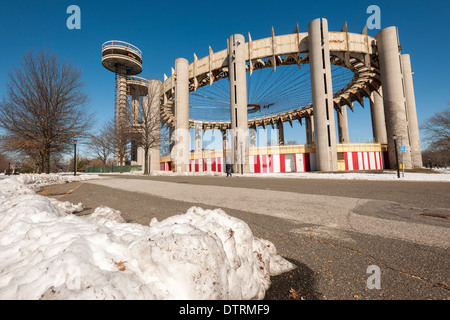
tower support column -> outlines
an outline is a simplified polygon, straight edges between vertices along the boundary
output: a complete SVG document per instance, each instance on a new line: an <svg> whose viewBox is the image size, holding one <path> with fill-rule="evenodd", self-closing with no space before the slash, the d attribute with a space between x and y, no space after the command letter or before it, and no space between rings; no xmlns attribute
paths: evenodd
<svg viewBox="0 0 450 320"><path fill-rule="evenodd" d="M388 27L378 32L376 37L378 49L380 74L383 91L383 100L387 135L389 156L389 164L390 168L396 168L396 162L394 136L398 138L399 145L401 139L405 148L403 156L404 165L406 169L412 169L411 153L409 139L408 124L406 112L406 103L404 94L400 55L400 49L398 37L398 31L396 27ZM400 154L400 150L396 151Z"/></svg>
<svg viewBox="0 0 450 320"><path fill-rule="evenodd" d="M314 122L313 115L310 115L305 118L306 140L306 144L309 145L313 145L314 143Z"/></svg>
<svg viewBox="0 0 450 320"><path fill-rule="evenodd" d="M148 96L143 98L144 106L148 106L150 109L150 114L152 125L152 136L153 144L149 151L150 161L150 172L160 170L160 134L161 129L160 104L160 100L162 85L159 80L150 80L148 87Z"/></svg>
<svg viewBox="0 0 450 320"><path fill-rule="evenodd" d="M370 106L372 125L373 135L375 143L386 144L388 143L387 138L385 116L384 111L383 98L379 93L375 91L371 93L370 100ZM382 90L380 90L380 91L382 95Z"/></svg>
<svg viewBox="0 0 450 320"><path fill-rule="evenodd" d="M175 84L175 131L173 135L174 142L173 157L172 157L175 164L175 171L177 172L184 173L189 171L189 161L190 157L189 146L189 65L188 60L181 58L175 59L175 73L176 77Z"/></svg>
<svg viewBox="0 0 450 320"><path fill-rule="evenodd" d="M280 146L284 145L284 125L282 121L280 119L277 123L278 139L278 145Z"/></svg>
<svg viewBox="0 0 450 320"><path fill-rule="evenodd" d="M404 86L406 102L406 108L409 132L410 144L411 150L412 166L415 168L419 168L423 166L420 142L419 130L417 116L416 107L412 74L410 56L409 54L401 54L401 60Z"/></svg>
<svg viewBox="0 0 450 320"><path fill-rule="evenodd" d="M348 120L347 117L347 107L348 106L345 105L341 106L341 110L336 110L338 127L339 143L344 143L348 144L349 142Z"/></svg>
<svg viewBox="0 0 450 320"><path fill-rule="evenodd" d="M127 81L126 77L127 73L126 71L126 67L122 65L117 66L116 83L116 125L125 125L126 120L127 104Z"/></svg>
<svg viewBox="0 0 450 320"><path fill-rule="evenodd" d="M325 18L313 20L308 26L309 52L313 108L314 120L316 159L316 166L318 171L337 171L338 167L336 145L336 140L333 96L328 35L328 24Z"/></svg>
<svg viewBox="0 0 450 320"><path fill-rule="evenodd" d="M230 105L232 137L231 142L234 154L233 165L233 171L236 173L249 172L249 166L248 159L249 155L248 136L248 124L247 101L246 72L245 43L245 36L236 34L228 38L229 79L230 89Z"/></svg>

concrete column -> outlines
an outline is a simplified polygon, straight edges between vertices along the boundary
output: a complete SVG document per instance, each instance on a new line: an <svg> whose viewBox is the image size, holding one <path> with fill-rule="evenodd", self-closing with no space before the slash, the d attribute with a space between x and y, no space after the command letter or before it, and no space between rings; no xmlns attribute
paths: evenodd
<svg viewBox="0 0 450 320"><path fill-rule="evenodd" d="M249 128L249 147L256 147L257 145L257 137L256 139L257 134L257 130L254 128Z"/></svg>
<svg viewBox="0 0 450 320"><path fill-rule="evenodd" d="M311 116L305 118L306 136L306 144L309 145L313 145L314 143L314 122L313 115L309 115Z"/></svg>
<svg viewBox="0 0 450 320"><path fill-rule="evenodd" d="M385 117L384 110L383 99L378 92L372 92L370 98L370 106L372 125L374 141L375 143L386 144L388 143L387 138ZM380 90L381 94L383 92Z"/></svg>
<svg viewBox="0 0 450 320"><path fill-rule="evenodd" d="M222 166L222 171L225 172L226 172L226 165L227 163L231 163L230 155L231 151L229 148L228 143L228 135L229 131L226 129L221 129L222 137L222 159L223 157Z"/></svg>
<svg viewBox="0 0 450 320"><path fill-rule="evenodd" d="M407 170L412 168L411 154L409 142L408 124L406 114L406 104L404 94L399 47L398 32L396 27L388 27L378 32L376 37L378 50L381 81L383 89L383 99L389 155L389 164L390 168L396 168L395 159L395 153L393 137L395 134L398 138L398 143L402 137L406 152L403 156L404 163ZM400 150L398 150L399 155L400 160Z"/></svg>
<svg viewBox="0 0 450 320"><path fill-rule="evenodd" d="M174 145L174 126L170 124L168 125L169 141L169 151L170 155L173 155ZM173 156L171 160L172 162L173 160Z"/></svg>
<svg viewBox="0 0 450 320"><path fill-rule="evenodd" d="M127 85L126 76L127 72L125 66L117 66L116 91L116 124L126 124L127 94Z"/></svg>
<svg viewBox="0 0 450 320"><path fill-rule="evenodd" d="M134 165L139 164L138 161L138 153L137 155L138 149L138 145L136 141L137 140L131 140L131 144L130 151L131 155L130 156L131 164Z"/></svg>
<svg viewBox="0 0 450 320"><path fill-rule="evenodd" d="M158 80L150 80L148 87L148 96L143 98L143 106L150 106L150 111L152 126L152 136L153 144L149 151L150 161L150 172L155 171L160 171L160 139L161 135L160 131L161 129L160 106L160 100L162 87L162 83Z"/></svg>
<svg viewBox="0 0 450 320"><path fill-rule="evenodd" d="M132 102L131 119L131 123L133 124L137 124L139 119L139 95L133 94L132 97Z"/></svg>
<svg viewBox="0 0 450 320"><path fill-rule="evenodd" d="M343 143L348 144L349 142L348 119L347 121L347 107L348 106L345 105L341 106L341 111L336 110L338 127L339 141L339 143Z"/></svg>
<svg viewBox="0 0 450 320"><path fill-rule="evenodd" d="M278 138L278 145L280 146L284 145L284 126L282 121L281 120L277 122Z"/></svg>
<svg viewBox="0 0 450 320"><path fill-rule="evenodd" d="M334 113L333 95L331 74L329 44L328 39L328 24L325 18L313 20L308 26L309 53L313 108L315 137L316 161L316 167L318 171L337 171L338 167L336 147L336 139Z"/></svg>
<svg viewBox="0 0 450 320"><path fill-rule="evenodd" d="M189 65L188 60L181 58L175 59L175 73L176 77L175 84L175 130L173 140L174 138L174 152L172 158L175 164L175 171L182 173L189 171L190 152L189 147L189 68L188 70Z"/></svg>
<svg viewBox="0 0 450 320"><path fill-rule="evenodd" d="M241 164L243 164L243 172L249 172L248 155L249 157L248 140L248 125L247 102L246 73L245 42L245 36L236 34L228 39L228 52L230 95L230 111L231 115L232 145L234 155L233 164L233 171L237 173L241 173Z"/></svg>
<svg viewBox="0 0 450 320"><path fill-rule="evenodd" d="M411 150L412 166L415 168L420 168L423 166L422 159L420 141L419 131L416 108L411 66L410 55L408 54L401 54L401 61L403 76L403 81L407 108L406 108L409 132L410 144Z"/></svg>
<svg viewBox="0 0 450 320"><path fill-rule="evenodd" d="M195 121L194 124L194 151L197 156L198 153L201 154L202 148L202 122L198 121Z"/></svg>
<svg viewBox="0 0 450 320"><path fill-rule="evenodd" d="M202 148L202 122L198 121L195 121L194 126L194 159L203 159ZM203 166L199 164L199 171L202 172L203 170Z"/></svg>

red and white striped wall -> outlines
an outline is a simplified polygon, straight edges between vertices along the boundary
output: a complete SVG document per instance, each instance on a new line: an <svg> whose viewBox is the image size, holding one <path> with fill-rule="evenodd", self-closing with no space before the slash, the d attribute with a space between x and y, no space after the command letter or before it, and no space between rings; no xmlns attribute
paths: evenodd
<svg viewBox="0 0 450 320"><path fill-rule="evenodd" d="M376 170L385 168L384 161L383 152L344 152L345 162L345 171L360 170Z"/></svg>
<svg viewBox="0 0 450 320"><path fill-rule="evenodd" d="M260 155L253 155L249 156L249 167L251 173L275 173L316 171L315 157L315 153L299 153L297 154L276 154L270 155L266 154ZM359 170L379 170L385 168L385 161L383 152L344 152L345 168L346 171ZM224 172L223 157L214 157L212 158L194 159L190 160L189 167L190 172ZM170 171L170 162L161 162L160 171Z"/></svg>
<svg viewBox="0 0 450 320"><path fill-rule="evenodd" d="M254 155L249 157L250 173L270 173L299 172L313 171L316 169L315 162L315 153L304 153L302 154L285 154L263 155Z"/></svg>
<svg viewBox="0 0 450 320"><path fill-rule="evenodd" d="M192 172L223 172L224 170L223 166L222 165L223 161L223 157L212 157L214 158L192 159L190 160L189 167L189 171Z"/></svg>
<svg viewBox="0 0 450 320"><path fill-rule="evenodd" d="M170 171L170 162L160 162L160 170L163 171Z"/></svg>

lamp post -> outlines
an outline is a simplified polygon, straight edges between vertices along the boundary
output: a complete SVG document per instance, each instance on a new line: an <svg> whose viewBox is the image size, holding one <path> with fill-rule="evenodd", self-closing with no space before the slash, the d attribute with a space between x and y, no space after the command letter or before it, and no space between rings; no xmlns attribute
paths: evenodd
<svg viewBox="0 0 450 320"><path fill-rule="evenodd" d="M397 175L399 179L400 177L399 165L398 158L397 141L397 135L395 134L393 136L395 152L396 162Z"/></svg>
<svg viewBox="0 0 450 320"><path fill-rule="evenodd" d="M77 140L75 139L73 140L74 150L74 176L76 176L77 169L76 164L77 160L76 162L76 150Z"/></svg>

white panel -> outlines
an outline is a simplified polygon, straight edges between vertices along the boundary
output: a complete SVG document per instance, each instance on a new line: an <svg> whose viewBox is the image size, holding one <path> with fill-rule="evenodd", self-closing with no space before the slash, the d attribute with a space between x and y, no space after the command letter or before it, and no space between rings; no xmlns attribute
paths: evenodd
<svg viewBox="0 0 450 320"><path fill-rule="evenodd" d="M314 153L309 153L310 159L310 170L312 171L316 171L316 154Z"/></svg>
<svg viewBox="0 0 450 320"><path fill-rule="evenodd" d="M358 152L358 162L359 170L363 170L364 169L363 154L362 152Z"/></svg>
<svg viewBox="0 0 450 320"><path fill-rule="evenodd" d="M370 168L373 169L377 169L376 161L375 157L374 152L369 152L369 156Z"/></svg>
<svg viewBox="0 0 450 320"><path fill-rule="evenodd" d="M285 154L285 171L288 172L293 172L295 171L294 154Z"/></svg>
<svg viewBox="0 0 450 320"><path fill-rule="evenodd" d="M303 154L295 154L296 167L296 171L299 172L304 172L304 167Z"/></svg>
<svg viewBox="0 0 450 320"><path fill-rule="evenodd" d="M250 155L249 158L249 171L252 173L254 173L254 156Z"/></svg>
<svg viewBox="0 0 450 320"><path fill-rule="evenodd" d="M274 173L280 173L280 155L278 154L274 154L272 158L273 162L273 167Z"/></svg>

